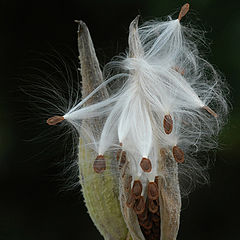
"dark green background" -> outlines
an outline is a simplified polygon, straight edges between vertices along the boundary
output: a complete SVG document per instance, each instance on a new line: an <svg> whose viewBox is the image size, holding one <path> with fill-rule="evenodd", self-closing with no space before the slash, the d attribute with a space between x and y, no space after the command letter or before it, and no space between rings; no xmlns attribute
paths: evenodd
<svg viewBox="0 0 240 240"><path fill-rule="evenodd" d="M67 175L62 173L68 163L63 158L65 142L64 138L57 139L54 135L60 133L53 131L49 134L44 133L51 130L43 123L37 125L37 117L31 118L31 112L36 114L38 110L31 107L31 99L22 93L18 88L24 84L21 79L28 73L29 67L44 68L44 64L37 65L35 60L56 50L61 55L71 51L77 55L76 34L77 27L73 20L78 19L84 20L90 29L97 53L102 65L111 59L115 55L124 50L127 45L128 25L137 14L141 14L143 20L167 15L178 10L184 1L155 0L121 1L90 1L70 0L34 1L0 0L0 54L1 58L0 87L0 200L0 239L13 240L32 240L103 239L94 227L88 215L82 199L79 186L65 190L64 179ZM211 49L208 53L208 60L219 68L224 74L230 86L232 108L229 121L221 135L221 148L217 154L217 161L210 171L210 184L206 186L197 188L184 202L178 239L191 240L214 240L239 239L239 217L240 213L239 182L240 116L240 47L240 5L238 1L208 0L190 1L191 7L191 12L186 20L194 21L208 32L206 36L211 44ZM27 78L28 85L34 85L37 80L33 78ZM38 135L44 132L43 138ZM73 57L74 63L78 61Z"/></svg>

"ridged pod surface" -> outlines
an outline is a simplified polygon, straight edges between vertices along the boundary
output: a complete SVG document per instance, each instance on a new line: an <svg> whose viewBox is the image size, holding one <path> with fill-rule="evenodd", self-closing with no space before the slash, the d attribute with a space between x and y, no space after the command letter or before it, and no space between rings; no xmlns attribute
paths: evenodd
<svg viewBox="0 0 240 240"><path fill-rule="evenodd" d="M118 196L117 186L117 181L111 171L110 156L107 160L106 170L100 174L94 172L93 163L96 156L94 154L90 147L89 148L86 144L87 137L83 139L81 136L79 143L79 177L83 195L89 215L99 231L106 240L130 240L127 228L122 216ZM102 75L88 29L85 23L79 20L78 39L79 57L81 66L82 84L82 98L89 94L92 90L102 82ZM105 89L99 91L98 96L91 98L91 102L103 99L108 96L107 90ZM101 122L92 121L90 125L83 122L83 126L87 127L96 128L101 127ZM84 132L80 135L84 137ZM91 103L88 101L86 105Z"/></svg>

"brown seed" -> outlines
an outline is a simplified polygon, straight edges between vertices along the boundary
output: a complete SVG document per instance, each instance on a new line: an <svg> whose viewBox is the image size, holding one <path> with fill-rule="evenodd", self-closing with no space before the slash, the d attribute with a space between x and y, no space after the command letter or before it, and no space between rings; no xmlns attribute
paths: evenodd
<svg viewBox="0 0 240 240"><path fill-rule="evenodd" d="M152 168L151 161L147 158L142 158L140 165L143 171L146 172L151 172Z"/></svg>
<svg viewBox="0 0 240 240"><path fill-rule="evenodd" d="M154 182L149 182L148 185L148 198L151 199L155 200L158 199L159 195L158 188L157 184Z"/></svg>
<svg viewBox="0 0 240 240"><path fill-rule="evenodd" d="M164 116L163 124L164 130L166 134L170 134L172 132L173 126L173 122L172 118L170 114Z"/></svg>
<svg viewBox="0 0 240 240"><path fill-rule="evenodd" d="M98 155L93 164L93 168L96 173L102 173L106 168L106 163L105 159L103 155Z"/></svg>
<svg viewBox="0 0 240 240"><path fill-rule="evenodd" d="M145 225L148 220L149 219L144 220L138 219L139 223L140 226L143 227Z"/></svg>
<svg viewBox="0 0 240 240"><path fill-rule="evenodd" d="M180 70L180 68L178 67L174 67L173 69L182 75L184 75L184 70Z"/></svg>
<svg viewBox="0 0 240 240"><path fill-rule="evenodd" d="M157 213L155 214L151 214L151 218L154 223L159 223L160 221L160 216L157 215ZM158 210L158 212L159 212L159 211Z"/></svg>
<svg viewBox="0 0 240 240"><path fill-rule="evenodd" d="M116 159L118 163L119 161L121 156L122 150L120 148L117 152Z"/></svg>
<svg viewBox="0 0 240 240"><path fill-rule="evenodd" d="M160 227L160 221L158 222L153 222L153 225L157 227ZM160 220L161 220L161 219L160 218Z"/></svg>
<svg viewBox="0 0 240 240"><path fill-rule="evenodd" d="M48 125L56 125L56 124L61 122L65 119L64 118L63 116L54 116L48 119L46 120L48 121L46 121Z"/></svg>
<svg viewBox="0 0 240 240"><path fill-rule="evenodd" d="M122 151L119 165L119 169L121 169L123 167L126 162L126 152L124 151Z"/></svg>
<svg viewBox="0 0 240 240"><path fill-rule="evenodd" d="M145 201L143 196L139 196L141 197L137 199L136 200L133 208L136 214L142 214L144 212L145 208Z"/></svg>
<svg viewBox="0 0 240 240"><path fill-rule="evenodd" d="M149 211L153 213L156 213L158 210L158 202L155 200L149 199Z"/></svg>
<svg viewBox="0 0 240 240"><path fill-rule="evenodd" d="M142 191L142 184L140 180L135 180L133 184L132 191L133 196L136 198L140 198Z"/></svg>
<svg viewBox="0 0 240 240"><path fill-rule="evenodd" d="M148 240L155 240L160 238L156 238L156 236L152 233L151 233L148 238Z"/></svg>
<svg viewBox="0 0 240 240"><path fill-rule="evenodd" d="M156 176L154 180L154 181L157 185L158 187L159 176Z"/></svg>
<svg viewBox="0 0 240 240"><path fill-rule="evenodd" d="M172 152L173 150L173 155L175 160L177 161L175 162L182 163L184 162L184 153L178 146L174 146Z"/></svg>
<svg viewBox="0 0 240 240"><path fill-rule="evenodd" d="M203 106L202 108L204 109L209 113L216 118L218 117L217 113L214 112L211 108L207 106Z"/></svg>
<svg viewBox="0 0 240 240"><path fill-rule="evenodd" d="M129 176L127 180L126 182L125 180L125 183L124 188L126 192L130 192L129 191L131 188L132 176Z"/></svg>
<svg viewBox="0 0 240 240"><path fill-rule="evenodd" d="M152 238L148 240L155 240L160 239L160 232L158 233L152 233Z"/></svg>
<svg viewBox="0 0 240 240"><path fill-rule="evenodd" d="M148 230L152 229L153 224L152 223L150 219L148 218L144 223L142 226L144 229Z"/></svg>
<svg viewBox="0 0 240 240"><path fill-rule="evenodd" d="M160 150L160 154L163 159L165 159L167 152L165 148L161 148Z"/></svg>
<svg viewBox="0 0 240 240"><path fill-rule="evenodd" d="M135 204L136 200L132 194L129 194L128 198L126 202L127 207L132 208Z"/></svg>
<svg viewBox="0 0 240 240"><path fill-rule="evenodd" d="M138 215L138 217L139 221L143 221L142 222L147 220L148 216L148 212L146 207L146 203L145 205L144 212Z"/></svg>
<svg viewBox="0 0 240 240"><path fill-rule="evenodd" d="M183 16L184 17L187 13L189 10L190 5L187 3L183 5L179 14L178 19L180 22Z"/></svg>
<svg viewBox="0 0 240 240"><path fill-rule="evenodd" d="M143 230L145 235L150 235L151 233L151 229L147 230L149 229L145 229Z"/></svg>

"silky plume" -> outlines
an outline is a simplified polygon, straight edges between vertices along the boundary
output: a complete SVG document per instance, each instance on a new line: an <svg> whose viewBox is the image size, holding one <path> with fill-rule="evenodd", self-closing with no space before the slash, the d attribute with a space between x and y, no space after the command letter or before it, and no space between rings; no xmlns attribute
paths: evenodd
<svg viewBox="0 0 240 240"><path fill-rule="evenodd" d="M190 27L182 25L182 19L189 10L189 4L184 4L176 20L169 16L166 21L149 21L138 27L139 15L134 19L129 28L129 49L125 54L115 58L105 66L105 77L100 73L98 62L90 66L82 64L81 68L83 80L82 100L62 116L55 116L48 119L47 123L51 126L66 120L78 130L80 137L80 152L79 157L80 174L85 163L92 168L91 174L102 184L103 192L107 192L112 190L105 187L101 177L106 173L114 177L109 180L114 182L118 189L118 195L123 218L130 234L133 239L153 239L171 240L176 238L178 230L181 205L181 195L188 193L196 181L206 181L204 168L197 157L198 152L207 152L217 147L216 137L226 121L228 106L226 98L227 87L220 75L209 62L204 59L199 51L198 44L205 43L204 37L200 32ZM80 51L80 60L84 62L82 57L88 58L89 51ZM87 158L83 153L82 147L87 147L91 153ZM98 85L87 88L89 79ZM86 69L91 69L99 74L91 76ZM113 89L108 88L109 84L116 87ZM98 224L99 229L103 228ZM103 234L108 239L116 239L107 237Z"/></svg>

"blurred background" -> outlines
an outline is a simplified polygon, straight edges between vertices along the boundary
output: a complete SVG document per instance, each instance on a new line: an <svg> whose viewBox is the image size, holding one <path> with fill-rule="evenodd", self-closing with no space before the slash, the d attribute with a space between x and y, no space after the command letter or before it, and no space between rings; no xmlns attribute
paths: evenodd
<svg viewBox="0 0 240 240"><path fill-rule="evenodd" d="M0 239L9 240L40 240L93 239L102 239L88 215L81 195L80 186L73 186L75 179L67 181L69 173L65 172L67 160L62 158L69 148L64 137L55 137L62 132L51 131L37 116L39 110L34 108L32 104L32 98L21 90L35 85L38 79L33 76L42 71L50 73L48 68L49 56L65 56L77 65L77 25L73 22L76 18L86 22L90 30L99 60L103 66L115 55L124 51L127 45L128 29L129 24L137 14L141 14L143 20L165 16L178 10L185 1L153 0L90 1L74 0L30 1L0 0L0 62L1 69L0 74L0 209ZM217 160L214 166L210 170L210 184L198 187L188 198L184 200L179 235L178 239L191 240L235 239L239 238L238 233L240 209L239 204L239 175L240 165L238 148L240 148L240 57L240 5L238 1L208 0L200 1L189 1L191 8L191 12L187 19L197 23L203 29L207 31L206 36L210 44L211 49L208 53L208 60L219 68L226 78L230 86L232 108L229 121L220 136L220 149L217 154Z"/></svg>

